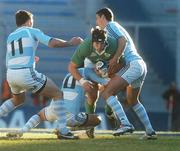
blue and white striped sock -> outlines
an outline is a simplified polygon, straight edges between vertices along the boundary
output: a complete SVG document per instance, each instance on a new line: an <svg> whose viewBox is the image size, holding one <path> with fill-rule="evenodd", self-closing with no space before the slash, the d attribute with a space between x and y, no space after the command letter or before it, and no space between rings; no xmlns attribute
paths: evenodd
<svg viewBox="0 0 180 151"><path fill-rule="evenodd" d="M66 134L70 131L67 127L67 123L66 110L64 103L64 100L59 100L55 101L52 101L52 106L57 117L58 124L58 128L62 134Z"/></svg>
<svg viewBox="0 0 180 151"><path fill-rule="evenodd" d="M5 101L0 107L0 117L5 116L10 112L15 109L15 107L12 101L12 99L9 99Z"/></svg>
<svg viewBox="0 0 180 151"><path fill-rule="evenodd" d="M113 111L117 116L121 122L122 125L131 125L128 119L127 118L127 117L122 107L122 106L118 100L115 96L110 96L107 100L107 104L111 107Z"/></svg>
<svg viewBox="0 0 180 151"><path fill-rule="evenodd" d="M133 106L133 109L137 115L144 126L146 130L146 133L150 133L154 131L154 129L153 129L148 116L146 111L143 105L139 102L137 104Z"/></svg>
<svg viewBox="0 0 180 151"><path fill-rule="evenodd" d="M36 114L34 115L33 115L23 127L20 131L24 133L24 132L28 132L29 131L33 128L37 126L41 121L40 117L38 117L40 116Z"/></svg>

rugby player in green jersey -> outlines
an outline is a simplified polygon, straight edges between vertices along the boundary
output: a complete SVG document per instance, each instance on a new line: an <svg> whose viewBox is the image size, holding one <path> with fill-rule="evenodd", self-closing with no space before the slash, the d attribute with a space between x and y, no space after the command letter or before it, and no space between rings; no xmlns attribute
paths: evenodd
<svg viewBox="0 0 180 151"><path fill-rule="evenodd" d="M98 27L97 27L91 31L91 37L86 38L83 43L79 45L71 59L71 61L69 64L68 69L75 79L79 81L79 82L86 92L88 97L87 102L87 107L86 111L89 113L93 113L95 110L95 101L97 100L98 92L97 84L92 83L85 79L81 76L78 70L79 67L83 66L85 59L87 58L95 65L97 62L102 61L107 63L107 65L109 61L116 53L116 52L118 45L117 40L113 38L106 35L106 32ZM124 126L127 126L126 131L123 133L129 132L133 132L134 128L130 123L126 116L122 107L119 101L115 101L116 108L115 113L121 122ZM121 63L121 59L120 57L117 63L117 70L118 72ZM110 107L111 107L111 103L106 102ZM111 75L114 73L110 73ZM116 73L116 71L113 72ZM92 137L94 137L93 134Z"/></svg>

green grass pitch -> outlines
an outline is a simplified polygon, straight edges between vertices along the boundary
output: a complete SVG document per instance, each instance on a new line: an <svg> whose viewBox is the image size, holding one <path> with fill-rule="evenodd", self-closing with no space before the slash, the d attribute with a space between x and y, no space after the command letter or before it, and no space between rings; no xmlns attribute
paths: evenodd
<svg viewBox="0 0 180 151"><path fill-rule="evenodd" d="M95 139L88 139L86 135L85 136L84 131L82 131L74 132L81 136L79 140L57 140L55 135L50 132L52 131L43 131L35 130L30 133L24 134L22 138L16 139L10 139L6 137L6 131L1 131L0 134L0 151L57 151L55 150L62 151L180 151L180 137L179 133L170 133L158 132L158 139L156 140L141 140L139 139L142 134L142 133L135 132L134 134L115 137L111 135L111 131L96 131L96 135Z"/></svg>

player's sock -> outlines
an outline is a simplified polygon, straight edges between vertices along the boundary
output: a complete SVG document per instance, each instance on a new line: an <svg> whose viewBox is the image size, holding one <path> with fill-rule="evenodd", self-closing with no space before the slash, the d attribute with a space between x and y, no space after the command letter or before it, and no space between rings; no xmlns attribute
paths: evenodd
<svg viewBox="0 0 180 151"><path fill-rule="evenodd" d="M133 106L133 109L137 115L144 126L146 130L147 133L149 134L153 132L155 130L153 129L148 116L146 111L143 105L139 102L137 104Z"/></svg>
<svg viewBox="0 0 180 151"><path fill-rule="evenodd" d="M95 107L97 106L93 105L90 105L86 100L85 103L85 107L86 113L95 113Z"/></svg>
<svg viewBox="0 0 180 151"><path fill-rule="evenodd" d="M34 115L33 115L23 127L20 131L24 133L24 132L28 132L29 131L33 128L37 126L41 121L40 117L38 117L40 116L36 114Z"/></svg>
<svg viewBox="0 0 180 151"><path fill-rule="evenodd" d="M60 133L65 134L66 134L70 131L67 127L67 122L66 118L67 119L66 115L66 111L64 103L64 100L59 100L55 101L52 101L52 105L55 115L56 113L58 124L58 128L60 132Z"/></svg>
<svg viewBox="0 0 180 151"><path fill-rule="evenodd" d="M117 116L121 122L122 125L131 125L128 119L127 118L127 117L122 107L122 106L115 96L110 96L107 100L107 104L111 107L114 113L116 113Z"/></svg>
<svg viewBox="0 0 180 151"><path fill-rule="evenodd" d="M15 107L12 101L12 99L9 99L3 103L0 107L0 117L5 116L10 112L15 109Z"/></svg>

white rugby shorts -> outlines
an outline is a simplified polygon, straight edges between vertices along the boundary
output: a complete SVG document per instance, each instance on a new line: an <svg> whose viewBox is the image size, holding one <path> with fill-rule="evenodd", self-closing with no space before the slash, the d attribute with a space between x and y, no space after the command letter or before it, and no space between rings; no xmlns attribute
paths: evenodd
<svg viewBox="0 0 180 151"><path fill-rule="evenodd" d="M134 61L133 61L129 63L118 72L119 77L120 76L130 84L133 88L137 88L142 86L144 82L147 72L147 67L144 61L142 60L136 60Z"/></svg>
<svg viewBox="0 0 180 151"><path fill-rule="evenodd" d="M14 94L18 94L22 93L26 91L31 91L32 93L36 93L41 91L44 87L46 83L47 79L47 77L43 74L36 71L35 69L31 68L25 68L21 69L8 69L7 72L7 80L11 89L11 92Z"/></svg>

